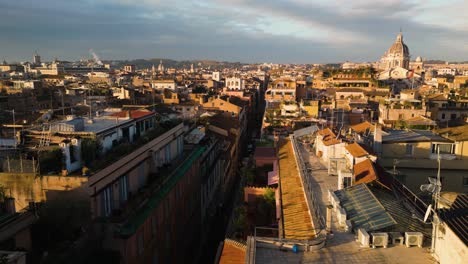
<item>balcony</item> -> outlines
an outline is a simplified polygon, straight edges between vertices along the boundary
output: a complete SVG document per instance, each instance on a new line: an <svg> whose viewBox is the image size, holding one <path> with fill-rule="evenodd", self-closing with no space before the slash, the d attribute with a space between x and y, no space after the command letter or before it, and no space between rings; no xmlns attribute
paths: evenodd
<svg viewBox="0 0 468 264"><path fill-rule="evenodd" d="M456 159L456 155L454 154L440 154L440 159L443 160L454 160ZM432 160L437 160L438 158L438 154L434 153L432 153L429 158Z"/></svg>
<svg viewBox="0 0 468 264"><path fill-rule="evenodd" d="M137 215L138 211L145 206L149 199L162 190L179 168L190 158L194 148L189 149L185 149L177 158L163 166L157 168L157 172L149 174L147 183L137 191L128 194L128 200L117 208L113 210L110 216L97 219L98 222L106 222L116 224L124 224L125 221ZM114 207L120 203L119 199L114 201Z"/></svg>

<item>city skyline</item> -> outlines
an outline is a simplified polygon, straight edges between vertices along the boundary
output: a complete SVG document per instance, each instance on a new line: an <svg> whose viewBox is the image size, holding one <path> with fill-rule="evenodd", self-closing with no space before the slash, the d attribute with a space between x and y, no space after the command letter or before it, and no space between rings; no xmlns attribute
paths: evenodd
<svg viewBox="0 0 468 264"><path fill-rule="evenodd" d="M325 63L349 61L377 61L393 42L401 27L413 60L418 56L426 58L453 61L468 60L459 56L468 50L468 37L465 33L468 25L463 19L463 10L468 9L468 3L461 1L417 1L381 0L375 1L361 0L350 3L340 0L329 3L325 1L292 1L272 0L266 5L260 1L226 0L219 1L207 0L191 3L177 0L172 2L146 0L136 4L126 0L114 1L101 1L83 0L66 3L50 0L38 2L26 0L14 2L0 3L0 19L3 36L0 40L0 59L10 61L30 61L32 52L37 51L46 60L57 58L71 60L90 57L88 49L93 49L105 60L120 60L158 57L179 60L211 59L221 61L238 61L246 63L272 62L277 63ZM450 21L445 17L450 13Z"/></svg>

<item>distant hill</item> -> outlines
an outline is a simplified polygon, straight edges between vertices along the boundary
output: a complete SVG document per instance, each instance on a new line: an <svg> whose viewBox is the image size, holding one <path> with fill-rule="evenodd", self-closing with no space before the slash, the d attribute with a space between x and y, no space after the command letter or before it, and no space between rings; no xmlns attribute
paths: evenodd
<svg viewBox="0 0 468 264"><path fill-rule="evenodd" d="M157 68L161 61L165 68L190 69L192 63L194 66L194 68L208 68L215 70L220 70L226 68L240 68L246 64L238 62L221 62L210 60L190 60L178 61L169 59L157 58L152 58L150 59L121 60L108 61L104 61L104 63L111 63L114 67L118 68L122 68L126 64L132 64L136 65L137 69L150 69L153 65Z"/></svg>

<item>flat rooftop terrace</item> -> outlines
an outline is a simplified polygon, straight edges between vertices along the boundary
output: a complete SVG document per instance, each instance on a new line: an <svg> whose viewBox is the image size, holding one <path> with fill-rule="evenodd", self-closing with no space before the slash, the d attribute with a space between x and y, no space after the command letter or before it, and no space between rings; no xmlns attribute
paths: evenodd
<svg viewBox="0 0 468 264"><path fill-rule="evenodd" d="M274 246L274 242L279 240L261 237L256 240L253 255L249 250L248 255L252 257L247 263L266 264L307 263L344 263L349 264L380 263L403 264L407 263L416 264L428 264L437 263L432 257L430 253L430 241L426 240L422 248L416 247L412 247L408 248L403 245L395 245L391 244L386 248L369 248L361 247L354 234L347 232L339 226L336 215L333 211L332 224L332 228L333 234L328 235L325 247L320 249L307 252L301 251L294 253L290 248ZM326 167L319 158L305 148L302 144L298 143L298 148L303 159L301 162L309 162L313 172L308 175L313 183L312 190L315 194L322 214L326 215L326 206L329 204L328 199L328 190L337 190L337 176L328 176L328 171ZM280 147L280 162L286 163L290 158L294 159L293 152L291 148L291 142L288 141ZM291 176L296 168L291 165L289 167L283 164L283 179L295 179ZM287 195L282 198L292 202L289 198L295 198L300 203L300 198L296 195ZM308 221L306 217L295 217L304 223ZM288 215L284 215L286 223L290 223L288 219ZM299 179L297 185L302 186Z"/></svg>

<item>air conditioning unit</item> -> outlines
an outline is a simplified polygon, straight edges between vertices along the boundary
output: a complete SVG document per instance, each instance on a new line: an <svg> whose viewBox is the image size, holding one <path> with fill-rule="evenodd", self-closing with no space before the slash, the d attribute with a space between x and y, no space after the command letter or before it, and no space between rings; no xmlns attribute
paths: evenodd
<svg viewBox="0 0 468 264"><path fill-rule="evenodd" d="M361 228L359 228L358 231L358 241L361 245L361 247L366 247L366 248L370 247L370 236L365 229Z"/></svg>
<svg viewBox="0 0 468 264"><path fill-rule="evenodd" d="M388 234L386 233L372 233L372 247L375 248L380 246L386 248L387 248L388 242Z"/></svg>
<svg viewBox="0 0 468 264"><path fill-rule="evenodd" d="M423 243L423 239L424 237L422 233L420 232L405 232L405 243L407 247L414 246L422 247Z"/></svg>

